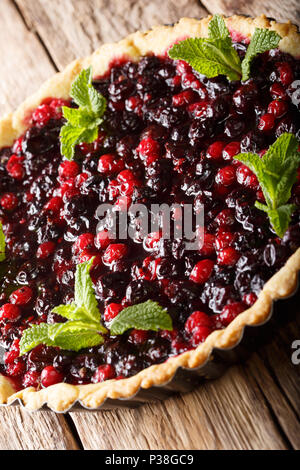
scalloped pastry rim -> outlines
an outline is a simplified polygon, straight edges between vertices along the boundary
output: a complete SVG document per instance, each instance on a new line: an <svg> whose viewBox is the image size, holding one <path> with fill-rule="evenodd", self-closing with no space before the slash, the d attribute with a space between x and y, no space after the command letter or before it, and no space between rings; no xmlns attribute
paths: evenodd
<svg viewBox="0 0 300 470"><path fill-rule="evenodd" d="M203 365L209 358L213 348L231 349L240 341L245 325L258 325L265 322L271 313L273 301L290 295L295 291L300 267L300 247L278 272L268 280L254 305L237 316L225 329L212 332L203 343L195 349L169 359L162 364L150 366L132 377L120 380L111 380L97 384L77 385L61 383L38 391L31 387L15 393L12 383L9 379L0 374L0 404L10 404L19 399L27 410L36 410L47 404L53 411L62 412L66 411L78 400L87 408L98 408L107 398L122 399L133 397L141 387L145 389L164 384L171 380L178 367L192 369ZM112 60L118 58L127 58L136 61L148 53L162 55L176 40L187 37L206 37L208 33L208 26L211 16L199 20L191 18L183 18L173 26L158 26L145 33L137 31L117 43L103 45L90 56L72 62L60 73L56 74L42 85L38 91L23 102L15 112L7 114L0 121L0 147L10 146L26 129L31 112L47 97L68 98L71 82L82 69L92 65L94 77L103 75L107 70ZM280 49L296 57L300 57L300 36L296 26L289 22L284 24L267 19L265 15L255 18L235 15L225 18L229 30L250 38L256 27L272 29L278 32L282 38L279 44Z"/></svg>

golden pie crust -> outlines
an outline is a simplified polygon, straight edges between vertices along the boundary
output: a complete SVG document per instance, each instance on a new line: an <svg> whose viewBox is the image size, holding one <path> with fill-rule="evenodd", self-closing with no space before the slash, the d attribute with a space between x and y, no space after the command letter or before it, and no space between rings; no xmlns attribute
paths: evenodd
<svg viewBox="0 0 300 470"><path fill-rule="evenodd" d="M19 398L28 410L37 410L45 404L55 411L61 412L67 410L78 400L87 408L98 408L107 399L129 398L135 395L140 388L146 389L164 384L171 380L178 367L192 369L200 366L209 360L213 348L233 348L241 339L245 325L257 325L266 322L271 314L273 301L291 295L297 287L298 273L300 269L300 247L286 263L265 285L254 305L236 317L225 329L212 332L203 343L195 349L169 359L164 363L146 368L132 377L120 380L111 380L96 384L76 385L60 383L38 391L31 387L16 393L9 379L0 375L0 404L9 404ZM27 129L30 112L39 105L43 99L49 97L68 98L71 84L73 80L81 70L91 65L95 76L101 76L106 72L113 58L126 58L137 61L143 56L150 53L162 56L176 40L188 37L207 37L210 16L200 20L189 18L183 18L173 26L158 26L145 33L139 31L114 44L104 44L90 56L73 62L62 72L57 74L44 83L38 91L27 99L16 111L5 116L0 122L0 147L9 146ZM236 15L224 19L230 31L250 39L256 27L265 28L277 31L282 38L279 44L280 49L296 57L300 57L300 36L296 26L289 23L283 24L268 20L264 15L256 18L250 18Z"/></svg>

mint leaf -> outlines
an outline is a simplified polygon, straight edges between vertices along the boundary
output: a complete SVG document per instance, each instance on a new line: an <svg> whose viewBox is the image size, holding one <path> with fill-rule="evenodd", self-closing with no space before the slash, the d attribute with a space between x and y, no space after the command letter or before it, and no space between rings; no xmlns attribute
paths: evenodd
<svg viewBox="0 0 300 470"><path fill-rule="evenodd" d="M2 262L4 261L6 257L5 252L5 245L6 247L5 239L5 235L4 235L2 223L0 221L0 262Z"/></svg>
<svg viewBox="0 0 300 470"><path fill-rule="evenodd" d="M59 324L49 325L48 333L50 338L53 342L53 345L67 350L78 351L84 348L89 348L103 343L104 341L103 337L98 334L97 329L97 325L89 325L84 322L70 321L65 323Z"/></svg>
<svg viewBox="0 0 300 470"><path fill-rule="evenodd" d="M97 91L92 84L92 70L90 66L88 69L82 70L73 82L71 88L70 95L79 107L77 108L62 107L63 115L68 122L62 128L60 133L61 147L61 152L67 159L71 160L74 156L75 150L75 146L79 143L83 142L90 143L97 139L98 135L98 127L103 121L103 116L106 110L106 98Z"/></svg>
<svg viewBox="0 0 300 470"><path fill-rule="evenodd" d="M124 309L114 318L110 326L110 331L111 335L118 335L122 334L127 330L133 328L137 329L158 331L160 329L173 330L172 321L170 316L165 309L156 302L149 300L146 302L131 306Z"/></svg>
<svg viewBox="0 0 300 470"><path fill-rule="evenodd" d="M227 27L223 18L219 14L215 14L209 23L208 27L209 35L209 39L213 41L213 40L218 39L223 39L227 42L229 47L231 47L232 43L232 42L229 31Z"/></svg>
<svg viewBox="0 0 300 470"><path fill-rule="evenodd" d="M267 213L271 224L277 235L282 238L289 225L291 216L296 207L292 204L287 204L291 196L292 188L297 178L297 170L300 165L300 153L298 149L299 144L297 139L292 133L283 133L271 146L261 159L257 154L249 153L240 154L234 157L236 160L240 161L251 169L257 177L264 195L266 201L266 205L256 202L255 206Z"/></svg>
<svg viewBox="0 0 300 470"><path fill-rule="evenodd" d="M252 37L242 64L242 80L244 81L249 79L250 75L250 69L251 63L255 56L266 51L277 47L281 39L280 35L274 31L268 29L264 29L256 28L254 33Z"/></svg>
<svg viewBox="0 0 300 470"><path fill-rule="evenodd" d="M53 346L53 342L49 336L49 327L51 326L45 323L42 323L38 325L33 325L29 328L24 331L21 338L20 343L20 356L26 353L40 344L44 344L47 346Z"/></svg>
<svg viewBox="0 0 300 470"><path fill-rule="evenodd" d="M168 52L170 58L177 60L183 60L187 62L198 72L205 75L209 78L217 76L220 74L226 75L229 80L239 80L241 76L241 69L239 57L237 53L232 47L228 47L227 40L219 39L212 41L202 38L189 38L174 45Z"/></svg>

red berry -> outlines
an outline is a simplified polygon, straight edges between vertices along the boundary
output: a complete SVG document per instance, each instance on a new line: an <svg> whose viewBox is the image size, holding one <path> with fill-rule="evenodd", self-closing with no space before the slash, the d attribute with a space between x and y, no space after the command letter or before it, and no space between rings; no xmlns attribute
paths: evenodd
<svg viewBox="0 0 300 470"><path fill-rule="evenodd" d="M111 239L108 231L106 230L102 230L96 234L95 241L95 245L97 249L102 250L106 248L110 243Z"/></svg>
<svg viewBox="0 0 300 470"><path fill-rule="evenodd" d="M39 245L39 246L36 253L37 258L41 259L45 259L49 257L54 251L56 246L54 242L48 241L50 242L45 242Z"/></svg>
<svg viewBox="0 0 300 470"><path fill-rule="evenodd" d="M144 239L143 246L146 251L151 251L157 249L159 241L161 237L161 236L160 232L150 232Z"/></svg>
<svg viewBox="0 0 300 470"><path fill-rule="evenodd" d="M99 158L98 165L98 170L100 173L109 175L122 171L124 168L124 161L121 159L116 159L116 156L113 154L104 154Z"/></svg>
<svg viewBox="0 0 300 470"><path fill-rule="evenodd" d="M24 375L23 379L22 384L24 388L31 387L38 387L40 380L40 376L39 372L35 371L29 371Z"/></svg>
<svg viewBox="0 0 300 470"><path fill-rule="evenodd" d="M78 174L75 180L75 184L77 187L81 187L83 183L87 180L89 176L88 173L84 172L79 174Z"/></svg>
<svg viewBox="0 0 300 470"><path fill-rule="evenodd" d="M233 211L230 209L224 209L216 216L215 220L217 224L221 227L228 227L232 226L235 222L235 219Z"/></svg>
<svg viewBox="0 0 300 470"><path fill-rule="evenodd" d="M196 100L197 96L192 90L188 89L187 89L178 94L173 96L172 100L173 106L177 107L184 106L190 104Z"/></svg>
<svg viewBox="0 0 300 470"><path fill-rule="evenodd" d="M140 97L138 96L132 96L128 98L125 103L126 109L130 111L138 110L142 105L142 101Z"/></svg>
<svg viewBox="0 0 300 470"><path fill-rule="evenodd" d="M106 308L104 312L104 317L105 321L109 322L110 321L118 315L123 308L121 304L115 303L110 303Z"/></svg>
<svg viewBox="0 0 300 470"><path fill-rule="evenodd" d="M58 173L61 179L64 180L71 178L75 178L78 174L80 170L78 164L74 161L64 161L59 165L58 172Z"/></svg>
<svg viewBox="0 0 300 470"><path fill-rule="evenodd" d="M4 193L0 200L0 203L3 209L8 210L12 210L16 208L18 204L18 199L15 195L14 193Z"/></svg>
<svg viewBox="0 0 300 470"><path fill-rule="evenodd" d="M14 153L18 153L18 154L22 153L22 146L23 142L23 138L22 136L15 140L15 141L13 145L12 149Z"/></svg>
<svg viewBox="0 0 300 470"><path fill-rule="evenodd" d="M214 244L215 242L215 236L211 234L207 233L205 233L202 247L199 250L200 254L204 256L212 256L215 252Z"/></svg>
<svg viewBox="0 0 300 470"><path fill-rule="evenodd" d="M12 304L19 305L24 305L28 304L31 300L33 295L32 289L28 286L24 286L16 290L10 295L9 299Z"/></svg>
<svg viewBox="0 0 300 470"><path fill-rule="evenodd" d="M245 310L245 307L243 303L239 302L235 302L233 303L227 304L223 309L221 313L218 317L218 319L224 327L230 324L237 316L238 315Z"/></svg>
<svg viewBox="0 0 300 470"><path fill-rule="evenodd" d="M222 159L222 152L224 147L224 143L221 141L216 141L209 146L206 153L207 158L215 160L219 160Z"/></svg>
<svg viewBox="0 0 300 470"><path fill-rule="evenodd" d="M223 232L219 233L216 239L215 244L217 251L225 249L223 248L228 248L232 243L235 237L235 234L230 232Z"/></svg>
<svg viewBox="0 0 300 470"><path fill-rule="evenodd" d="M41 127L45 125L46 125L53 115L53 110L50 106L46 104L42 104L36 108L32 115L32 119L35 124Z"/></svg>
<svg viewBox="0 0 300 470"><path fill-rule="evenodd" d="M120 183L127 183L135 180L135 177L131 170L130 170L127 169L122 171L118 174L117 179Z"/></svg>
<svg viewBox="0 0 300 470"><path fill-rule="evenodd" d="M230 186L235 183L236 179L236 170L234 166L230 165L229 165L222 168L218 171L216 175L215 180L218 185L221 185L226 187Z"/></svg>
<svg viewBox="0 0 300 470"><path fill-rule="evenodd" d="M10 347L9 351L4 354L4 361L6 364L10 364L14 362L19 356L20 351L19 346L20 339L15 339Z"/></svg>
<svg viewBox="0 0 300 470"><path fill-rule="evenodd" d="M217 259L217 263L220 265L230 266L234 266L240 257L240 254L234 249L235 248L229 247L222 250L218 253Z"/></svg>
<svg viewBox="0 0 300 470"><path fill-rule="evenodd" d="M240 143L238 142L231 142L224 147L223 152L223 159L226 160L232 160L234 156L240 153Z"/></svg>
<svg viewBox="0 0 300 470"><path fill-rule="evenodd" d="M257 295L253 292L250 292L250 293L244 295L242 299L244 304L245 304L249 307L250 307L255 303L257 299Z"/></svg>
<svg viewBox="0 0 300 470"><path fill-rule="evenodd" d="M109 364L99 366L95 372L91 380L93 383L97 383L101 382L115 378L115 370L113 366Z"/></svg>
<svg viewBox="0 0 300 470"><path fill-rule="evenodd" d="M132 343L137 344L141 344L145 342L148 338L148 332L144 330L141 330L133 329L129 336L129 339Z"/></svg>
<svg viewBox="0 0 300 470"><path fill-rule="evenodd" d="M6 370L6 374L10 376L17 377L23 374L26 368L26 367L22 359L19 359L14 362L10 364L7 365Z"/></svg>
<svg viewBox="0 0 300 470"><path fill-rule="evenodd" d="M61 373L56 369L52 366L47 366L42 370L41 377L41 382L44 387L48 387L55 384L63 382L64 378L63 374Z"/></svg>
<svg viewBox="0 0 300 470"><path fill-rule="evenodd" d="M159 159L160 153L160 144L150 137L147 137L142 140L136 150L139 152L141 159L145 161L147 166L153 163L157 160Z"/></svg>
<svg viewBox="0 0 300 470"><path fill-rule="evenodd" d="M192 73L192 67L186 62L182 60L178 60L176 64L176 70L177 74L181 75L187 73Z"/></svg>
<svg viewBox="0 0 300 470"><path fill-rule="evenodd" d="M199 326L194 329L192 336L192 345L195 346L199 345L200 344L205 341L205 340L212 331L211 328L204 326Z"/></svg>
<svg viewBox="0 0 300 470"><path fill-rule="evenodd" d="M200 326L204 326L210 328L212 328L213 323L210 317L205 313L201 311L194 311L188 318L185 324L185 329L188 333L192 334L195 328L199 327Z"/></svg>
<svg viewBox="0 0 300 470"><path fill-rule="evenodd" d="M256 190L258 186L258 181L256 176L246 165L240 164L242 165L239 165L236 172L237 178L238 183L243 185L249 188Z"/></svg>
<svg viewBox="0 0 300 470"><path fill-rule="evenodd" d="M94 235L91 233L87 232L78 236L74 244L73 245L73 249L74 253L77 253L94 248Z"/></svg>
<svg viewBox="0 0 300 470"><path fill-rule="evenodd" d="M286 86L290 85L294 78L293 73L291 66L287 63L283 63L278 66L278 69L280 76L279 78L281 82L284 86Z"/></svg>
<svg viewBox="0 0 300 470"><path fill-rule="evenodd" d="M207 111L208 103L206 102L196 102L188 106L188 110L193 116L198 118L204 115L205 115L206 109Z"/></svg>
<svg viewBox="0 0 300 470"><path fill-rule="evenodd" d="M132 201L131 197L127 196L120 196L116 201L114 205L114 210L119 211L126 211L129 206L130 206Z"/></svg>
<svg viewBox="0 0 300 470"><path fill-rule="evenodd" d="M288 108L286 103L284 101L274 100L272 101L271 101L268 107L268 113L274 115L275 118L277 118L281 117L286 113Z"/></svg>
<svg viewBox="0 0 300 470"><path fill-rule="evenodd" d="M11 322L15 322L21 318L21 313L19 308L15 305L9 304L11 303L5 303L0 309L0 321L7 320Z"/></svg>
<svg viewBox="0 0 300 470"><path fill-rule="evenodd" d="M10 176L15 179L20 181L21 180L23 179L25 173L23 165L20 163L16 163L12 166L11 166L9 170L7 170Z"/></svg>
<svg viewBox="0 0 300 470"><path fill-rule="evenodd" d="M276 83L273 83L270 88L270 93L273 100L276 99L286 100L287 98L286 92L285 91L280 84Z"/></svg>
<svg viewBox="0 0 300 470"><path fill-rule="evenodd" d="M204 283L208 280L212 273L214 266L214 262L211 260L207 259L205 260L199 261L194 267L190 275L190 280L196 283L200 284Z"/></svg>
<svg viewBox="0 0 300 470"><path fill-rule="evenodd" d="M125 256L126 256L128 249L126 245L124 244L119 243L117 244L110 244L106 249L103 255L103 262L108 265L114 262L119 260Z"/></svg>
<svg viewBox="0 0 300 470"><path fill-rule="evenodd" d="M267 113L263 115L262 115L259 122L258 127L259 130L266 132L270 131L274 126L275 121L274 116L273 114Z"/></svg>
<svg viewBox="0 0 300 470"><path fill-rule="evenodd" d="M57 196L53 197L45 204L44 209L55 213L59 211L63 204L63 201L61 197Z"/></svg>
<svg viewBox="0 0 300 470"><path fill-rule="evenodd" d="M94 258L91 269L95 269L101 266L102 264L102 258L100 255L96 254L96 255L93 253L87 250L83 250L78 256L78 263L81 263L89 261L93 258Z"/></svg>
<svg viewBox="0 0 300 470"><path fill-rule="evenodd" d="M108 189L109 195L110 200L115 199L119 194L119 185L118 181L112 179L108 185Z"/></svg>

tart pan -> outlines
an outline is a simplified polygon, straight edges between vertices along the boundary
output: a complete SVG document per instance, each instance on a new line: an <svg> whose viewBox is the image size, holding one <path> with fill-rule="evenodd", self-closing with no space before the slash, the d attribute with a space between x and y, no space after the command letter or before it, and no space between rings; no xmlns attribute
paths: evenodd
<svg viewBox="0 0 300 470"><path fill-rule="evenodd" d="M148 389L140 388L137 393L128 399L117 398L117 399L108 398L97 408L86 407L80 400L75 401L69 408L63 411L54 410L46 404L34 411L50 410L60 413L65 413L73 411L89 411L94 412L100 410L109 410L121 408L136 408L142 404L149 403L165 399L177 393L183 393L190 392L202 384L210 380L217 379L223 375L230 365L246 360L254 350L270 341L279 327L294 319L297 314L300 299L299 278L299 273L298 278L297 286L294 292L288 297L274 301L268 318L263 323L256 325L245 325L239 341L234 347L224 349L214 347L206 362L197 368L190 369L179 367L171 380L160 386L153 386ZM17 398L12 403L0 405L4 407L11 406L20 406L25 407L21 399Z"/></svg>

